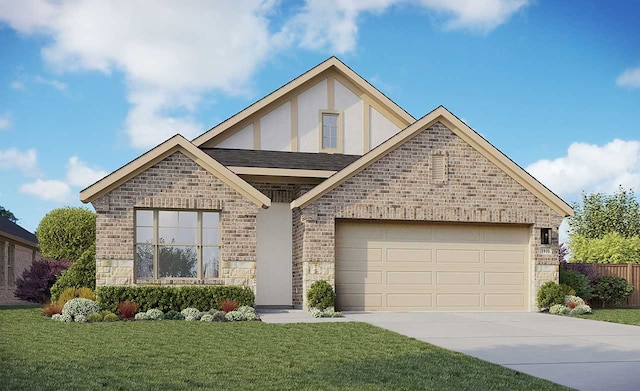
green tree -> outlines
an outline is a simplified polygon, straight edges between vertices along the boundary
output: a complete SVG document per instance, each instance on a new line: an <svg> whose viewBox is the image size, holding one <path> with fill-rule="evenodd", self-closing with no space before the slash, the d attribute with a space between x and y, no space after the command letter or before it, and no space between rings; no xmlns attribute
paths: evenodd
<svg viewBox="0 0 640 391"><path fill-rule="evenodd" d="M568 217L569 233L589 239L602 239L607 233L616 232L626 238L640 236L640 205L632 189L626 191L621 185L614 194L610 195L600 193L582 194L582 204L574 203L574 216Z"/></svg>
<svg viewBox="0 0 640 391"><path fill-rule="evenodd" d="M11 222L16 223L18 220L14 214L10 211L2 206L0 206L0 216L3 216L9 219Z"/></svg>
<svg viewBox="0 0 640 391"><path fill-rule="evenodd" d="M95 243L96 218L95 214L86 208L76 207L65 207L53 210L43 217L36 231L36 235L38 240L40 249L44 257L60 260L66 259L75 261L79 259L81 255Z"/></svg>

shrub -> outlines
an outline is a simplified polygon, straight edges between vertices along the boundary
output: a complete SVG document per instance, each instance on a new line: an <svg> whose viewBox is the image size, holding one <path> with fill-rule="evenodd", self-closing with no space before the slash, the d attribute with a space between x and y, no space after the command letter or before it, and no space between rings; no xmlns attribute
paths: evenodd
<svg viewBox="0 0 640 391"><path fill-rule="evenodd" d="M210 313L206 313L201 316L200 321L213 322L214 320L214 319L213 315L209 314Z"/></svg>
<svg viewBox="0 0 640 391"><path fill-rule="evenodd" d="M584 304L582 305L580 305L570 310L569 314L572 315L581 315L585 314L590 313L592 312L590 307L588 305Z"/></svg>
<svg viewBox="0 0 640 391"><path fill-rule="evenodd" d="M570 286L566 284L561 284L563 283L559 284L562 289L565 296L571 295L572 296L576 295L576 291Z"/></svg>
<svg viewBox="0 0 640 391"><path fill-rule="evenodd" d="M51 317L56 314L61 314L63 306L57 303L49 303L44 306L42 312L44 316Z"/></svg>
<svg viewBox="0 0 640 391"><path fill-rule="evenodd" d="M219 309L219 304L226 299L235 300L240 305L246 305L253 306L255 298L252 290L248 287L211 285L213 286L185 286L181 287L163 286L108 286L98 288L96 293L97 299L103 309L115 311L119 302L126 301L132 301L140 304L140 310L145 311L152 308L157 308L165 312L171 310L180 311L188 307L196 308L201 311L206 311L213 308Z"/></svg>
<svg viewBox="0 0 640 391"><path fill-rule="evenodd" d="M248 306L242 306L237 309L237 312L239 312L244 316L245 320L250 321L260 320L260 318L255 309L255 308Z"/></svg>
<svg viewBox="0 0 640 391"><path fill-rule="evenodd" d="M60 274L71 265L71 261L60 261L49 259L35 260L28 269L24 271L21 278L16 279L16 285L15 296L21 299L40 304L47 303L50 299L50 289Z"/></svg>
<svg viewBox="0 0 640 391"><path fill-rule="evenodd" d="M317 318L332 318L343 317L343 316L341 312L336 312L334 308L335 307L328 307L327 309L321 310L317 308L313 308L310 310L312 317Z"/></svg>
<svg viewBox="0 0 640 391"><path fill-rule="evenodd" d="M213 317L213 321L220 322L226 321L225 320L225 312L223 311L213 309L209 311L209 314Z"/></svg>
<svg viewBox="0 0 640 391"><path fill-rule="evenodd" d="M139 306L139 304L131 301L122 301L124 302L119 302L117 306L118 313L122 319L129 319L134 317L138 310Z"/></svg>
<svg viewBox="0 0 640 391"><path fill-rule="evenodd" d="M140 313L136 313L134 317L135 320L149 320L149 318L146 312L138 312Z"/></svg>
<svg viewBox="0 0 640 391"><path fill-rule="evenodd" d="M92 313L87 317L87 321L91 323L98 322L102 322L103 320L103 315L102 315L99 313Z"/></svg>
<svg viewBox="0 0 640 391"><path fill-rule="evenodd" d="M599 276L598 270L598 266L596 264L580 263L562 263L560 266L568 270L571 270L579 272L587 277L589 284L592 284L595 279Z"/></svg>
<svg viewBox="0 0 640 391"><path fill-rule="evenodd" d="M623 237L620 233L614 232L609 232L601 238L588 238L574 234L569 245L572 255L572 259L582 262L588 263L613 264L640 263L640 237L636 236L630 237Z"/></svg>
<svg viewBox="0 0 640 391"><path fill-rule="evenodd" d="M224 300L220 303L220 308L223 312L227 313L236 310L239 306L238 302L234 300L228 299Z"/></svg>
<svg viewBox="0 0 640 391"><path fill-rule="evenodd" d="M548 281L542 285L539 289L537 293L537 304L539 309L542 310L549 308L553 305L558 304L564 304L565 297L561 287L553 281Z"/></svg>
<svg viewBox="0 0 640 391"><path fill-rule="evenodd" d="M86 317L92 313L99 313L100 309L98 304L91 300L83 298L75 298L70 300L63 306L62 315L70 316L74 321L81 322L86 322Z"/></svg>
<svg viewBox="0 0 640 391"><path fill-rule="evenodd" d="M601 276L594 281L594 293L597 298L601 300L603 309L606 304L620 305L624 305L626 298L632 294L634 290L634 286L629 284L623 277Z"/></svg>
<svg viewBox="0 0 640 391"><path fill-rule="evenodd" d="M187 308L183 310L182 309L181 314L184 316L185 320L190 321L198 320L202 317L202 312L195 308Z"/></svg>
<svg viewBox="0 0 640 391"><path fill-rule="evenodd" d="M45 257L59 260L64 259L78 260L81 256L90 246L95 244L95 238L96 218L95 214L86 208L76 207L65 207L53 210L44 216L37 227L36 234L41 252Z"/></svg>
<svg viewBox="0 0 640 391"><path fill-rule="evenodd" d="M164 318L164 314L161 310L157 309L151 309L146 312L146 313L150 321L151 320L161 320Z"/></svg>
<svg viewBox="0 0 640 391"><path fill-rule="evenodd" d="M245 321L246 319L245 315L242 313L238 311L231 311L227 313L226 312L225 319L228 321Z"/></svg>
<svg viewBox="0 0 640 391"><path fill-rule="evenodd" d="M556 305L552 305L549 310L549 313L554 314L567 314L571 311L570 310L568 307L561 304L554 304Z"/></svg>
<svg viewBox="0 0 640 391"><path fill-rule="evenodd" d="M583 299L577 296L572 295L568 295L566 296L565 297L564 304L570 308L574 308L578 306L585 305L585 303Z"/></svg>
<svg viewBox="0 0 640 391"><path fill-rule="evenodd" d="M335 293L332 286L328 282L324 280L320 280L313 283L310 288L307 292L307 303L308 307L312 308L316 308L323 309L334 306L335 300Z"/></svg>
<svg viewBox="0 0 640 391"><path fill-rule="evenodd" d="M86 287L95 291L96 273L95 248L95 244L89 247L67 270L66 269L55 282L51 288L51 293L52 301L56 301L64 290L71 287L79 288L80 287Z"/></svg>
<svg viewBox="0 0 640 391"><path fill-rule="evenodd" d="M173 310L171 310L164 314L164 320L174 320L177 314L178 314L182 315L178 312Z"/></svg>
<svg viewBox="0 0 640 391"><path fill-rule="evenodd" d="M104 315L103 320L105 322L114 322L119 320L118 316L115 314L111 312L108 312L108 313Z"/></svg>
<svg viewBox="0 0 640 391"><path fill-rule="evenodd" d="M593 297L593 290L591 286L588 278L583 274L577 271L560 268L559 273L559 280L561 284L565 284L569 286L575 290L575 293L572 295L578 296L584 299L588 300Z"/></svg>
<svg viewBox="0 0 640 391"><path fill-rule="evenodd" d="M65 303L74 298L86 298L95 301L95 293L91 289L84 287L77 288L72 287L66 289L61 293L56 301L59 304L63 306ZM52 296L52 302L54 299Z"/></svg>

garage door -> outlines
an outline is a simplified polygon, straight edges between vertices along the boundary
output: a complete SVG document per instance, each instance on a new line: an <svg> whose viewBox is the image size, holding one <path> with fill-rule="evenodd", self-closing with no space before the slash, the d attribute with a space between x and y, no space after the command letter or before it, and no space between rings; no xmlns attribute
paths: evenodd
<svg viewBox="0 0 640 391"><path fill-rule="evenodd" d="M340 310L414 310L527 311L529 302L528 271L529 228L525 226L498 225L395 223L345 220L336 222L336 283L337 305Z"/></svg>

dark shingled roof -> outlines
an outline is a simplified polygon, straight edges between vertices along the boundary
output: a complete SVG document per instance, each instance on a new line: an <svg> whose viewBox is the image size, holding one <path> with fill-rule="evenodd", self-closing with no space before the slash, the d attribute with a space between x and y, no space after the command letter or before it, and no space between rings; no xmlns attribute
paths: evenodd
<svg viewBox="0 0 640 391"><path fill-rule="evenodd" d="M218 148L200 148L206 153L217 161L226 166L252 167L294 169L319 170L339 171L362 156L356 155L333 154L321 153L289 152L257 150L230 149Z"/></svg>
<svg viewBox="0 0 640 391"><path fill-rule="evenodd" d="M11 235L32 243L37 246L38 241L35 235L20 226L15 223L11 222L7 217L0 216L0 234L4 232Z"/></svg>

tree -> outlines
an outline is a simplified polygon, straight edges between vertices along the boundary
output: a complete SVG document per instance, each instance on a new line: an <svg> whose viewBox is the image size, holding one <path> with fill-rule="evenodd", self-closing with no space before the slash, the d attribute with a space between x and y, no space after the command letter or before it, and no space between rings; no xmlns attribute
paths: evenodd
<svg viewBox="0 0 640 391"><path fill-rule="evenodd" d="M16 223L18 220L14 214L10 211L1 206L0 207L0 216L3 216L9 219L11 222Z"/></svg>
<svg viewBox="0 0 640 391"><path fill-rule="evenodd" d="M62 261L47 259L41 259L32 263L30 268L24 271L21 278L16 279L16 287L15 296L21 299L42 304L46 303L50 297L50 289L60 274L70 266L71 261Z"/></svg>
<svg viewBox="0 0 640 391"><path fill-rule="evenodd" d="M574 204L574 215L568 218L569 234L581 236L587 239L602 239L607 233L616 232L626 238L640 236L640 205L632 189L626 191L621 185L614 194L610 195L600 193L582 194L582 204Z"/></svg>
<svg viewBox="0 0 640 391"><path fill-rule="evenodd" d="M66 259L75 261L79 259L81 255L95 243L96 215L86 208L76 207L65 207L53 210L43 217L37 229L36 234L39 244L40 249L44 257L60 260Z"/></svg>
<svg viewBox="0 0 640 391"><path fill-rule="evenodd" d="M561 263L566 262L566 258L568 254L568 250L567 246L563 243L561 243L558 247L558 251L559 263Z"/></svg>

